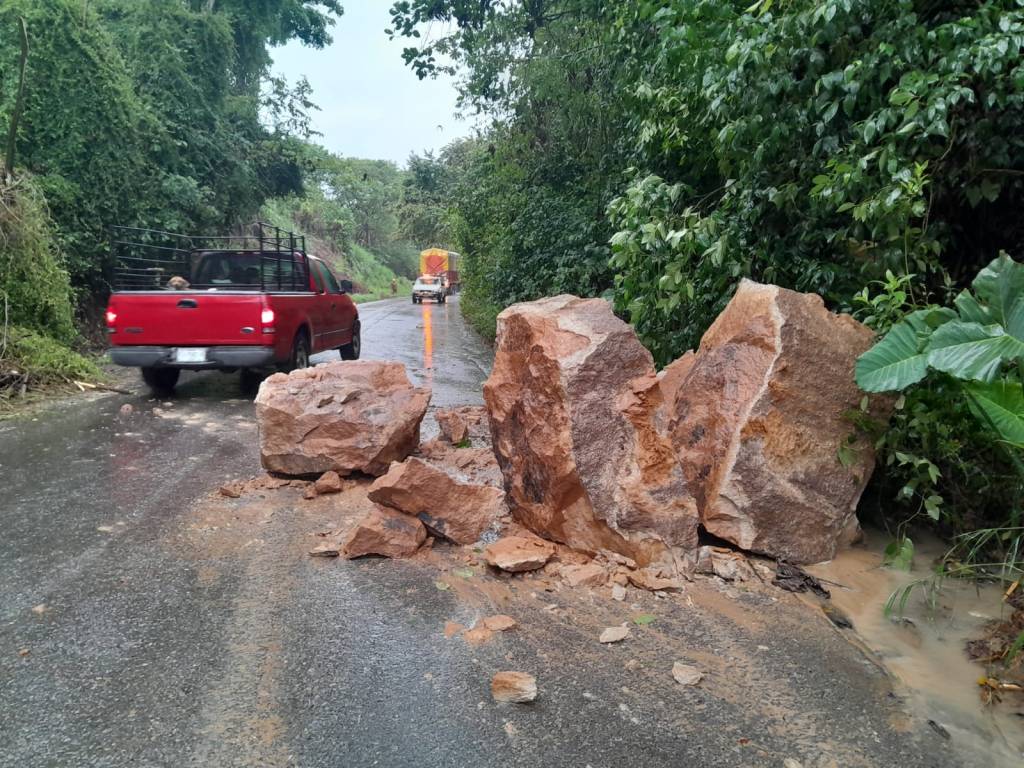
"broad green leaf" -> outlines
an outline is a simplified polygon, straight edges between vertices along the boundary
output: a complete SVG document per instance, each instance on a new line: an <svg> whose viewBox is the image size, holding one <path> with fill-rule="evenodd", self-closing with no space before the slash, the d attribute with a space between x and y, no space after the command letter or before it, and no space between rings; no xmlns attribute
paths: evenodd
<svg viewBox="0 0 1024 768"><path fill-rule="evenodd" d="M971 409L980 420L995 430L1001 440L1017 445L1024 445L1024 388L1020 382L1002 380L989 383L970 383L966 388L969 395L968 403Z"/></svg>
<svg viewBox="0 0 1024 768"><path fill-rule="evenodd" d="M911 539L907 537L904 537L890 542L885 549L883 555L883 565L910 572L912 568L914 552L914 545Z"/></svg>
<svg viewBox="0 0 1024 768"><path fill-rule="evenodd" d="M1004 362L1024 357L1024 341L1007 334L1001 326L993 324L986 326L976 323L957 322L946 323L932 334L927 346L927 362L931 367L965 380L992 381L997 375Z"/></svg>
<svg viewBox="0 0 1024 768"><path fill-rule="evenodd" d="M923 379L927 371L927 355L923 352L924 339L936 325L947 322L951 315L931 310L920 310L909 314L899 323L893 326L883 339L858 358L856 365L856 382L866 392L878 392L900 390Z"/></svg>
<svg viewBox="0 0 1024 768"><path fill-rule="evenodd" d="M969 291L964 290L955 298L954 303L959 313L960 318L966 322L975 322L984 325L992 324L993 319L991 314L987 307L982 306L973 295Z"/></svg>
<svg viewBox="0 0 1024 768"><path fill-rule="evenodd" d="M1007 333L1020 339L1024 339L1024 265L1015 261L1004 253L987 265L975 278L972 284L975 294L982 303L987 304L993 315L992 321L1002 324Z"/></svg>

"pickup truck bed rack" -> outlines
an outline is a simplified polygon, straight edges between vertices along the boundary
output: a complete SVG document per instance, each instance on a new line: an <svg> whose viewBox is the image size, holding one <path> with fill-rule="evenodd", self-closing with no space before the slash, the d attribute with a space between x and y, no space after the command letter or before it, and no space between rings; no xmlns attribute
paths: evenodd
<svg viewBox="0 0 1024 768"><path fill-rule="evenodd" d="M251 227L250 234L219 236L181 234L158 230L119 226L112 227L110 256L114 264L114 291L149 291L174 289L169 283L174 277L185 279L193 290L218 289L218 282L210 277L210 255L221 253L234 256L246 254L254 257L240 275L233 275L226 288L237 291L284 292L309 292L309 273L305 237L262 222L258 222Z"/></svg>

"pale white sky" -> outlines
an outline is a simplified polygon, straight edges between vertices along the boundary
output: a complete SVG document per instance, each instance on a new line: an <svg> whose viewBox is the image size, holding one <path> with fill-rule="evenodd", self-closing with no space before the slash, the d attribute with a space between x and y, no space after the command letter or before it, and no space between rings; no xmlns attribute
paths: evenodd
<svg viewBox="0 0 1024 768"><path fill-rule="evenodd" d="M394 0L349 0L345 5L345 12L333 28L334 44L323 50L310 49L294 43L272 50L276 73L285 76L291 84L305 74L313 89L313 100L322 110L313 114L313 127L324 135L314 139L333 152L345 156L392 160L403 165L411 152L421 153L428 149L436 150L455 139L471 133L471 122L456 117L456 92L450 78L419 81L400 56L406 42L400 38L390 42L384 31L390 24L389 10Z"/></svg>

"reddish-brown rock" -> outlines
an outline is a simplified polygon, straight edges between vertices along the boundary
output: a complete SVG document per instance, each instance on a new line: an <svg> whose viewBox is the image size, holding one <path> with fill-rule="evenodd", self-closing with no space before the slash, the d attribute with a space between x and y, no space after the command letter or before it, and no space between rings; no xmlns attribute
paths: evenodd
<svg viewBox="0 0 1024 768"><path fill-rule="evenodd" d="M344 556L349 559L369 555L378 555L394 558L408 557L414 554L426 539L426 530L421 522L416 518L383 508L378 508L359 521L346 537L342 549Z"/></svg>
<svg viewBox="0 0 1024 768"><path fill-rule="evenodd" d="M828 313L820 297L744 280L730 303L703 337L700 347L673 400L672 440L706 530L743 548L803 564L832 558L840 539L856 526L855 507L872 470L874 458L870 445L862 440L851 465L843 467L838 458L839 447L855 430L843 415L857 407L864 394L854 385L854 360L872 344L873 332L849 316Z"/></svg>
<svg viewBox="0 0 1024 768"><path fill-rule="evenodd" d="M320 495L336 493L340 493L344 487L342 480L338 473L332 470L324 473L315 481L314 486L316 493Z"/></svg>
<svg viewBox="0 0 1024 768"><path fill-rule="evenodd" d="M607 582L609 575L607 569L596 563L587 563L589 564L563 566L560 571L561 578L571 587L593 587L602 586Z"/></svg>
<svg viewBox="0 0 1024 768"><path fill-rule="evenodd" d="M393 461L402 461L419 445L419 428L430 398L430 390L412 387L401 363L372 361L341 361L298 370L290 374L275 374L263 381L255 402L259 427L261 458L264 467L269 471L291 475L319 474L332 469L342 475L358 472L381 476Z"/></svg>
<svg viewBox="0 0 1024 768"><path fill-rule="evenodd" d="M555 553L555 547L552 543L539 539L511 536L500 539L484 548L484 558L488 564L509 572L522 572L542 568Z"/></svg>
<svg viewBox="0 0 1024 768"><path fill-rule="evenodd" d="M512 306L499 315L497 348L493 371L484 388L495 453L502 470L513 514L524 526L548 538L591 553L604 549L627 555L641 563L672 563L672 547L691 548L696 544L697 517L693 499L685 492L684 481L665 432L667 423L660 381L655 377L652 359L629 326L614 316L607 301L560 296Z"/></svg>
<svg viewBox="0 0 1024 768"><path fill-rule="evenodd" d="M497 672L493 677L491 683L491 690L494 700L500 702L525 703L535 700L537 696L537 689L536 680L533 676L526 673L510 671Z"/></svg>
<svg viewBox="0 0 1024 768"><path fill-rule="evenodd" d="M482 406L462 406L456 408L435 410L434 416L439 427L441 439L450 444L455 445L462 444L465 440L473 443L490 440L489 427L486 409Z"/></svg>
<svg viewBox="0 0 1024 768"><path fill-rule="evenodd" d="M371 485L368 496L373 501L419 518L434 533L462 545L474 543L506 513L505 494L501 488L475 482L452 464L431 463L412 456L404 462L392 464L390 470Z"/></svg>

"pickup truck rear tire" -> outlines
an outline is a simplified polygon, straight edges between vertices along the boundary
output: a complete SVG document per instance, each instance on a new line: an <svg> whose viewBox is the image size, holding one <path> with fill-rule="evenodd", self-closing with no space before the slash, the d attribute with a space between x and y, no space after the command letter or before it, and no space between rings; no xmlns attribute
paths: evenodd
<svg viewBox="0 0 1024 768"><path fill-rule="evenodd" d="M150 388L154 394L162 396L172 394L178 381L180 374L180 369L174 368L160 368L144 367L140 369L143 380Z"/></svg>
<svg viewBox="0 0 1024 768"><path fill-rule="evenodd" d="M412 303L415 304L420 303L419 299L415 296L413 296L412 299Z"/></svg>
<svg viewBox="0 0 1024 768"><path fill-rule="evenodd" d="M342 360L358 360L360 356L361 346L361 326L357 323L354 328L351 342L338 348Z"/></svg>
<svg viewBox="0 0 1024 768"><path fill-rule="evenodd" d="M287 373L302 368L309 367L310 347L308 337L305 330L300 330L296 335L290 356L287 362L279 366L280 371Z"/></svg>

